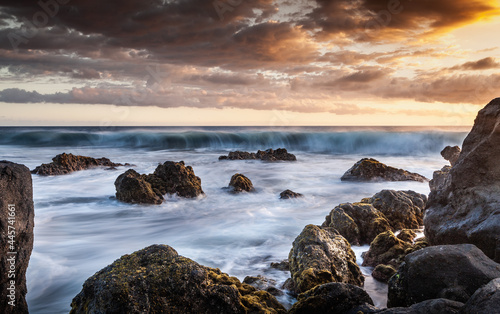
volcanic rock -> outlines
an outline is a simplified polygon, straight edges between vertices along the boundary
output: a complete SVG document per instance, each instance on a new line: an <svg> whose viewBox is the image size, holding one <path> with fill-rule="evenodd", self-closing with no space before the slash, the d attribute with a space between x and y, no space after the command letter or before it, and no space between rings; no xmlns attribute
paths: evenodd
<svg viewBox="0 0 500 314"><path fill-rule="evenodd" d="M229 152L228 156L220 156L218 160L254 160L258 159L266 161L296 161L296 156L292 154L287 152L287 150L283 148L280 148L275 150L271 149L264 151L258 150L257 153L253 153L240 151Z"/></svg>
<svg viewBox="0 0 500 314"><path fill-rule="evenodd" d="M244 192L242 191L250 192L254 190L253 184L249 178L242 174L237 173L233 175L231 179L228 187L233 191L231 192Z"/></svg>
<svg viewBox="0 0 500 314"><path fill-rule="evenodd" d="M412 181L425 182L429 180L421 175L392 167L386 165L372 158L364 158L359 161L352 167L348 170L345 173L341 178L342 181Z"/></svg>
<svg viewBox="0 0 500 314"><path fill-rule="evenodd" d="M163 196L159 193L155 193L150 183L145 180L143 176L142 176L133 169L129 169L118 177L115 182L116 191L116 198L121 201L129 203L148 204L161 204L163 200Z"/></svg>
<svg viewBox="0 0 500 314"><path fill-rule="evenodd" d="M288 189L280 193L280 199L287 199L303 197L303 195L299 193L294 192Z"/></svg>
<svg viewBox="0 0 500 314"><path fill-rule="evenodd" d="M67 174L73 172L101 166L106 167L131 166L128 164L113 163L107 158L102 157L97 159L95 158L77 155L63 153L54 157L52 162L48 164L43 164L35 168L31 173L45 176L54 175L60 175Z"/></svg>
<svg viewBox="0 0 500 314"><path fill-rule="evenodd" d="M0 258L0 313L28 313L28 307L25 297L27 292L26 281L26 272L33 246L34 210L32 182L31 173L26 166L6 161L0 161Z"/></svg>
<svg viewBox="0 0 500 314"><path fill-rule="evenodd" d="M441 151L441 154L446 161L447 159L450 163L453 167L456 163L460 155L461 151L459 146L453 146L455 147L447 146Z"/></svg>

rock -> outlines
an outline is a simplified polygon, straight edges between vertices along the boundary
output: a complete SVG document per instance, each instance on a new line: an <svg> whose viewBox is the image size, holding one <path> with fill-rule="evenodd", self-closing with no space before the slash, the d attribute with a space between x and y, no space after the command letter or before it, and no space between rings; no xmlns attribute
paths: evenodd
<svg viewBox="0 0 500 314"><path fill-rule="evenodd" d="M428 208L436 206L440 206L448 204L448 198L449 188L451 184L451 177L450 173L451 167L449 166L445 166L440 170L434 171L433 178L429 183L430 188L430 192L427 204Z"/></svg>
<svg viewBox="0 0 500 314"><path fill-rule="evenodd" d="M500 163L498 162L500 154L500 105L500 97L492 101L478 113L473 128L463 143L461 154L455 165L449 170L450 178L449 184L444 186L444 190L431 195L424 222L425 226L425 234L431 245L466 243L474 244L488 256L500 263Z"/></svg>
<svg viewBox="0 0 500 314"><path fill-rule="evenodd" d="M461 151L459 146L453 146L455 147L447 146L441 151L441 154L446 161L447 159L450 163L453 167L456 163L460 155Z"/></svg>
<svg viewBox="0 0 500 314"><path fill-rule="evenodd" d="M257 275L259 276L246 276L243 281L243 283L250 285L254 287L258 290L262 290L266 291L275 296L283 295L283 292L277 289L276 287L277 283L275 280L267 278L261 275Z"/></svg>
<svg viewBox="0 0 500 314"><path fill-rule="evenodd" d="M162 204L163 198L160 193L155 193L150 183L149 183L138 173L134 169L129 169L115 180L116 196L117 199L123 202L131 203L148 204Z"/></svg>
<svg viewBox="0 0 500 314"><path fill-rule="evenodd" d="M168 194L176 194L181 197L192 198L204 194L201 185L201 179L194 174L194 170L189 166L185 166L183 161L178 162L168 161L163 164L158 165L158 166L153 174L142 175L131 169L127 171L118 177L115 182L116 191L116 198L121 201L129 203L156 204L161 204L164 199L163 195Z"/></svg>
<svg viewBox="0 0 500 314"><path fill-rule="evenodd" d="M26 166L6 161L0 161L0 239L0 254L1 258L0 265L0 313L28 313L28 307L25 298L27 292L26 281L26 272L33 246L34 210L32 182L31 173Z"/></svg>
<svg viewBox="0 0 500 314"><path fill-rule="evenodd" d="M271 268L277 269L283 271L289 271L290 267L289 261L287 259L280 262L272 262L270 265Z"/></svg>
<svg viewBox="0 0 500 314"><path fill-rule="evenodd" d="M176 194L181 197L194 198L204 193L201 186L201 179L195 175L193 168L190 166L186 166L183 161L178 162L168 161L163 164L158 165L153 174L146 177L146 180L152 184L153 188L157 188L162 194Z"/></svg>
<svg viewBox="0 0 500 314"><path fill-rule="evenodd" d="M307 225L293 243L293 246L289 254L290 270L297 293L301 293L325 283L334 282L350 283L356 285L363 286L364 278L357 264L355 255L346 239L336 233L336 231L330 228L323 228L313 225Z"/></svg>
<svg viewBox="0 0 500 314"><path fill-rule="evenodd" d="M386 232L379 234L372 242L368 251L364 253L362 266L370 266L374 267L380 264L384 264L391 265L395 267L399 266L405 256L405 251L410 248L412 244L401 240L396 237L392 231L386 231Z"/></svg>
<svg viewBox="0 0 500 314"><path fill-rule="evenodd" d="M463 303L442 298L436 299L428 300L418 303L406 308L402 307L391 308L379 311L371 312L366 312L366 313L389 314L444 314L442 313L451 314L458 314L463 307Z"/></svg>
<svg viewBox="0 0 500 314"><path fill-rule="evenodd" d="M412 181L425 182L429 180L423 176L416 173L412 173L405 170L388 166L372 158L364 158L359 161L352 167L348 170L345 173L341 178L342 181Z"/></svg>
<svg viewBox="0 0 500 314"><path fill-rule="evenodd" d="M308 314L313 313L317 314L326 313L346 313L350 310L366 303L372 305L374 304L367 292L356 286L344 283L328 283L316 287L306 292L299 295L297 301L292 307L288 313L291 314Z"/></svg>
<svg viewBox="0 0 500 314"><path fill-rule="evenodd" d="M427 198L424 194L420 194L413 191L382 190L381 192L376 193L373 197L363 200L362 202L370 203L378 210L383 213L394 230L409 229L419 229L423 224L423 220L424 210L426 206Z"/></svg>
<svg viewBox="0 0 500 314"><path fill-rule="evenodd" d="M254 189L253 185L250 179L248 179L245 175L237 173L233 175L230 181L229 186L232 190L232 192L240 192L244 191L249 192L253 191Z"/></svg>
<svg viewBox="0 0 500 314"><path fill-rule="evenodd" d="M236 277L231 277L217 269L203 266L187 258L178 255L173 248L163 245L153 245L144 249L122 257L93 275L84 283L82 291L74 298L71 304L71 313L224 313L286 313L285 309L278 302L275 297L264 291L257 291L254 287L241 283Z"/></svg>
<svg viewBox="0 0 500 314"><path fill-rule="evenodd" d="M461 312L461 313L465 314L488 313L500 313L500 278L496 278L487 284L476 291L467 302Z"/></svg>
<svg viewBox="0 0 500 314"><path fill-rule="evenodd" d="M83 170L100 166L111 167L124 166L123 164L111 162L108 158L101 158L95 159L95 158L77 155L63 153L58 155L53 158L53 162L48 164L43 164L35 168L31 173L45 176L54 175L61 175L71 173L71 172ZM126 166L130 166L129 164L125 164Z"/></svg>
<svg viewBox="0 0 500 314"><path fill-rule="evenodd" d="M374 269L372 272L372 277L376 279L377 280L387 283L388 281L397 271L394 267L390 265L378 264Z"/></svg>
<svg viewBox="0 0 500 314"><path fill-rule="evenodd" d="M469 244L432 246L417 251L406 256L397 273L389 280L388 307L406 307L429 299L444 298L465 303L477 289L494 279L500 277L500 265L488 258L483 252L473 245Z"/></svg>
<svg viewBox="0 0 500 314"><path fill-rule="evenodd" d="M417 235L415 231L408 229L402 229L397 236L397 238L405 242L412 243L413 243L413 241Z"/></svg>
<svg viewBox="0 0 500 314"><path fill-rule="evenodd" d="M280 193L280 199L287 199L303 197L303 195L299 193L294 192L288 189Z"/></svg>
<svg viewBox="0 0 500 314"><path fill-rule="evenodd" d="M392 229L389 223L383 214L370 204L364 203L344 203L346 204L341 204L334 208L326 218L322 226L334 228L353 245L361 245L371 243L376 236L381 233Z"/></svg>
<svg viewBox="0 0 500 314"><path fill-rule="evenodd" d="M269 149L265 151L260 151L260 149L257 153L253 153L238 151L231 152L226 156L220 156L218 160L253 160L258 159L266 161L296 161L296 156L292 154L287 152L287 150L283 148L280 148L275 150Z"/></svg>

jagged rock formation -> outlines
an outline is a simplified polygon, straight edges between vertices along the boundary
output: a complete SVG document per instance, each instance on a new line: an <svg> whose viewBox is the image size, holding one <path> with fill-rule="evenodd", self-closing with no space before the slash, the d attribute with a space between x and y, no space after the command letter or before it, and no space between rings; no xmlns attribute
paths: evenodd
<svg viewBox="0 0 500 314"><path fill-rule="evenodd" d="M48 164L43 164L30 171L34 174L42 175L46 176L53 175L61 175L70 173L76 171L84 170L101 166L107 167L130 166L130 164L123 164L111 162L108 158L95 158L77 155L63 153L54 157L52 162Z"/></svg>
<svg viewBox="0 0 500 314"><path fill-rule="evenodd" d="M254 160L258 159L266 161L296 161L296 156L292 154L287 152L287 150L283 148L280 148L275 150L271 149L264 151L258 150L257 153L252 153L240 151L229 152L228 156L220 156L218 160Z"/></svg>
<svg viewBox="0 0 500 314"><path fill-rule="evenodd" d="M415 173L409 172L405 170L388 166L372 158L364 158L356 163L348 170L344 174L341 178L342 181L363 181L367 182L372 181L412 181L425 182L429 180L422 175Z"/></svg>

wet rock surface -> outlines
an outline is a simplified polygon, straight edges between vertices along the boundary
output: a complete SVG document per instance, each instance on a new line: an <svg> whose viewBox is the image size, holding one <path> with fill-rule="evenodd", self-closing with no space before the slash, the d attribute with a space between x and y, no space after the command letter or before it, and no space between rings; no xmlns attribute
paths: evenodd
<svg viewBox="0 0 500 314"><path fill-rule="evenodd" d="M237 278L231 277L217 269L206 267L180 255L171 247L164 245L153 245L129 255L125 255L110 265L104 268L91 277L84 283L82 291L73 299L71 313L224 313L286 313L285 309L272 295L265 291L260 291L249 285L241 283Z"/></svg>
<svg viewBox="0 0 500 314"><path fill-rule="evenodd" d="M115 182L116 194L116 198L121 201L129 203L148 204L161 204L163 200L161 193L155 193L150 183L145 180L143 176L142 176L133 169L129 169L118 177Z"/></svg>
<svg viewBox="0 0 500 314"><path fill-rule="evenodd" d="M218 160L253 160L276 161L296 161L296 156L290 153L284 148L280 148L275 150L272 149L268 149L264 151L258 150L257 153L253 153L241 151L237 151L231 152L226 156L220 156Z"/></svg>
<svg viewBox="0 0 500 314"><path fill-rule="evenodd" d="M239 173L237 173L232 176L228 187L231 191L236 193L245 191L246 192L250 192L254 191L254 189L252 181L244 175Z"/></svg>
<svg viewBox="0 0 500 314"><path fill-rule="evenodd" d="M331 228L324 228L313 225L307 225L293 243L293 246L289 254L290 270L294 287L296 293L302 293L319 285L331 282L338 282L354 284L358 286L362 286L364 282L364 278L356 262L356 257L347 240Z"/></svg>
<svg viewBox="0 0 500 314"><path fill-rule="evenodd" d="M27 166L6 161L0 161L0 258L0 313L28 313L28 306L25 299L27 293L26 280L26 272L33 247L34 210L32 180L31 174Z"/></svg>
<svg viewBox="0 0 500 314"><path fill-rule="evenodd" d="M411 181L426 182L428 179L419 174L388 166L372 158L363 158L355 164L348 170L344 174L341 178L342 181L367 181L365 182L374 181Z"/></svg>
<svg viewBox="0 0 500 314"><path fill-rule="evenodd" d="M77 155L63 153L54 157L52 162L48 164L43 164L37 167L33 171L32 169L31 173L45 176L54 175L61 175L70 173L76 171L84 170L101 166L111 168L121 166L130 166L130 164L123 164L111 162L108 158L95 158Z"/></svg>
<svg viewBox="0 0 500 314"><path fill-rule="evenodd" d="M427 237L431 245L466 243L474 244L488 256L500 263L500 163L498 162L500 154L500 104L500 97L492 101L478 113L473 128L464 141L460 155L454 166L441 171L434 175L428 207L424 221L426 238Z"/></svg>
<svg viewBox="0 0 500 314"><path fill-rule="evenodd" d="M500 312L500 278L496 278L487 284L476 291L467 302L461 312L461 313L465 314L488 313L496 313Z"/></svg>
<svg viewBox="0 0 500 314"><path fill-rule="evenodd" d="M303 195L299 193L294 192L288 189L280 193L280 199L290 199L303 197Z"/></svg>

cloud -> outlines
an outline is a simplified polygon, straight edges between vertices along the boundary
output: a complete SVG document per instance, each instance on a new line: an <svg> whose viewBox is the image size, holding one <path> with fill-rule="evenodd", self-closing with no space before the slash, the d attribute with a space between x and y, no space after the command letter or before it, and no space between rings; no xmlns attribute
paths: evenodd
<svg viewBox="0 0 500 314"><path fill-rule="evenodd" d="M496 59L492 57L488 57L477 61L467 62L461 65L455 66L450 68L450 70L485 70L498 68L500 67L500 63L496 62Z"/></svg>

